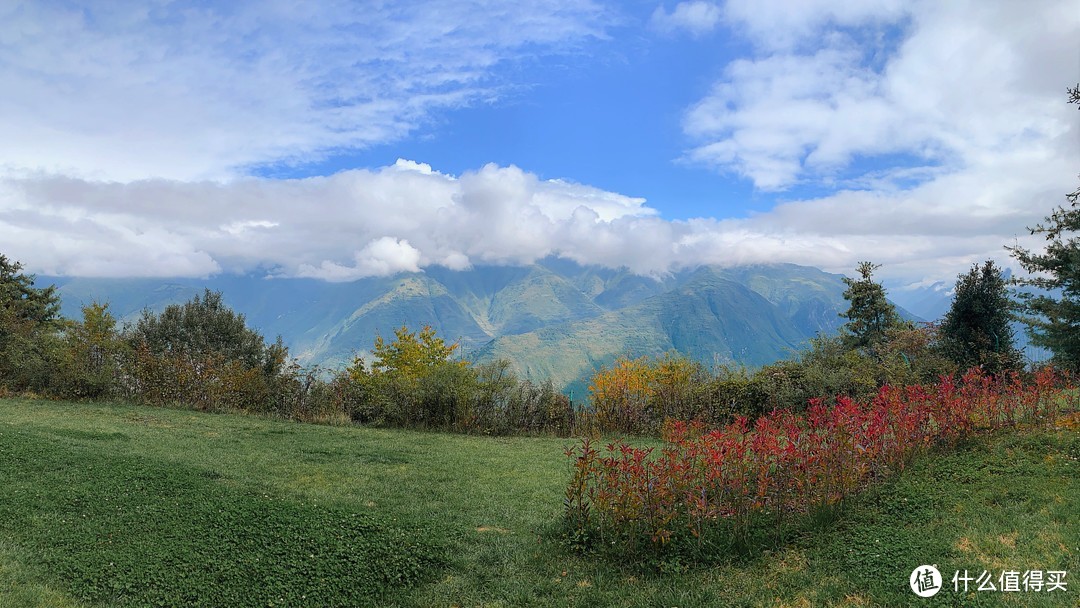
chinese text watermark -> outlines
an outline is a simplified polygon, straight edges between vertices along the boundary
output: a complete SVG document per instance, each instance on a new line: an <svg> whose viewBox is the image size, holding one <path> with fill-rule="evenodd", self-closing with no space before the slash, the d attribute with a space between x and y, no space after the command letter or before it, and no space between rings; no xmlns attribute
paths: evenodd
<svg viewBox="0 0 1080 608"><path fill-rule="evenodd" d="M955 571L951 579L951 591L957 593L983 592L1016 593L1032 592L1037 593L1064 592L1068 591L1067 570L1015 570L1009 569L997 571L982 570L974 572L964 569ZM909 578L909 584L913 592L920 597L932 597L942 591L949 590L950 585L946 583L936 565L921 565L914 569Z"/></svg>

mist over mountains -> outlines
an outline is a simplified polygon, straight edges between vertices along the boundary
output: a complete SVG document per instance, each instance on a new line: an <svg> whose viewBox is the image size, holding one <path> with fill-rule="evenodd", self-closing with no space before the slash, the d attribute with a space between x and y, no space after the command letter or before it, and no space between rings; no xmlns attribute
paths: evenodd
<svg viewBox="0 0 1080 608"><path fill-rule="evenodd" d="M207 289L222 291L224 300L270 340L279 334L302 364L340 368L358 355L365 356L377 335L388 337L402 324L414 329L430 324L444 338L461 341L463 357L476 361L508 358L520 374L535 380L552 379L557 386L574 390L596 369L622 355L636 356L678 351L703 362L760 366L790 356L817 333L833 333L845 322L839 313L847 308L842 277L809 267L787 264L723 267L707 266L655 278L552 258L530 266L485 266L456 271L434 266L423 271L335 284L315 279L270 279L253 276L218 276L207 279L101 278L39 277L39 284L57 284L65 316L78 318L80 307L95 300L109 302L114 315L129 322L145 308L158 312L169 304L183 302Z"/></svg>

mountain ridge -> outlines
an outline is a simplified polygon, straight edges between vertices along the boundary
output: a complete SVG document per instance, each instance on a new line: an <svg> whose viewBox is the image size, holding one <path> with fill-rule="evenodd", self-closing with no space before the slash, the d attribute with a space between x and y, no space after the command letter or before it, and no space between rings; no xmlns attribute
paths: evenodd
<svg viewBox="0 0 1080 608"><path fill-rule="evenodd" d="M477 362L506 357L520 374L536 380L551 378L560 388L581 386L594 370L620 356L658 355L674 350L709 364L720 363L757 367L791 355L818 333L832 334L844 323L839 313L847 308L842 276L795 264L765 264L727 267L703 266L656 277L637 276L625 269L613 269L550 258L529 266L481 266L459 272L435 266L420 272L368 278L346 283L329 283L312 279L279 279L226 275L203 279L108 279L41 277L38 284L57 284L64 316L79 318L79 308L95 299L110 302L115 317L131 322L145 308L155 311L198 295L205 288L223 292L223 300L270 340L279 334L300 362L340 369L358 355L367 356L376 335L388 336L402 324L414 329L429 324L445 339L460 341L463 355Z"/></svg>

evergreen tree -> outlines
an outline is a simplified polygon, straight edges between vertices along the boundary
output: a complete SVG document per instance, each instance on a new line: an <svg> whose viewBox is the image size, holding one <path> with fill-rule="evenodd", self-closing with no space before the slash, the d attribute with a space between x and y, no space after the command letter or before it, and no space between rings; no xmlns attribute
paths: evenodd
<svg viewBox="0 0 1080 608"><path fill-rule="evenodd" d="M953 302L942 323L939 335L945 354L963 370L978 366L993 374L1020 367L1022 357L1014 345L1014 332L1010 325L1011 315L1011 300L1008 293L1008 283L992 260L986 261L981 268L976 264L969 272L958 277Z"/></svg>
<svg viewBox="0 0 1080 608"><path fill-rule="evenodd" d="M1059 206L1040 224L1028 229L1032 235L1043 235L1047 243L1045 251L1040 253L1018 246L1008 248L1011 253L1032 276L1013 280L1016 285L1039 288L1040 293L1020 292L1020 305L1032 344L1051 349L1054 363L1070 370L1080 371L1080 188L1066 195L1067 206ZM1068 90L1069 102L1080 105L1080 84Z"/></svg>
<svg viewBox="0 0 1080 608"><path fill-rule="evenodd" d="M884 342L888 331L904 326L895 308L887 299L883 286L873 280L873 272L881 266L865 261L859 264L857 268L862 278L853 279L845 277L843 281L848 287L843 296L850 304L848 311L840 314L849 320L845 327L844 342L849 349L858 349L874 351L876 346Z"/></svg>
<svg viewBox="0 0 1080 608"><path fill-rule="evenodd" d="M1031 233L1043 235L1048 243L1044 252L1035 252L1019 246L1009 248L1011 253L1032 276L1014 279L1015 285L1038 288L1039 293L1023 292L1019 294L1023 322L1027 325L1032 344L1050 349L1054 353L1053 361L1064 368L1080 371L1080 238L1078 234L1080 230L1080 188L1067 195L1068 207L1058 207L1045 219L1045 223L1029 229Z"/></svg>
<svg viewBox="0 0 1080 608"><path fill-rule="evenodd" d="M59 316L59 298L55 293L55 287L34 288L35 277L21 272L22 264L11 260L0 253L0 317L16 322L27 322L48 325L57 323Z"/></svg>
<svg viewBox="0 0 1080 608"><path fill-rule="evenodd" d="M42 288L34 288L35 276L21 273L22 265L0 254L0 384L16 390L40 390L47 387L59 340L58 331L63 325L59 315L59 299L53 286Z"/></svg>

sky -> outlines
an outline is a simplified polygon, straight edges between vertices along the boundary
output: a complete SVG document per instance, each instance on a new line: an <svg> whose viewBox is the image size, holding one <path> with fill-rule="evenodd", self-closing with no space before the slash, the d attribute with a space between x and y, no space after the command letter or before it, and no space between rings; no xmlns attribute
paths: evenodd
<svg viewBox="0 0 1080 608"><path fill-rule="evenodd" d="M657 275L702 264L799 263L851 275L861 259L881 264L879 276L900 289L947 281L986 258L1014 267L1004 245L1038 245L1027 232L1080 184L1080 111L1066 103L1066 89L1080 81L1080 9L1074 1L729 0L680 2L579 0L364 1L332 0L72 2L8 0L0 12L0 252L46 275L200 277L231 273L344 281L440 266L459 269L488 264L526 264L550 256Z"/></svg>

